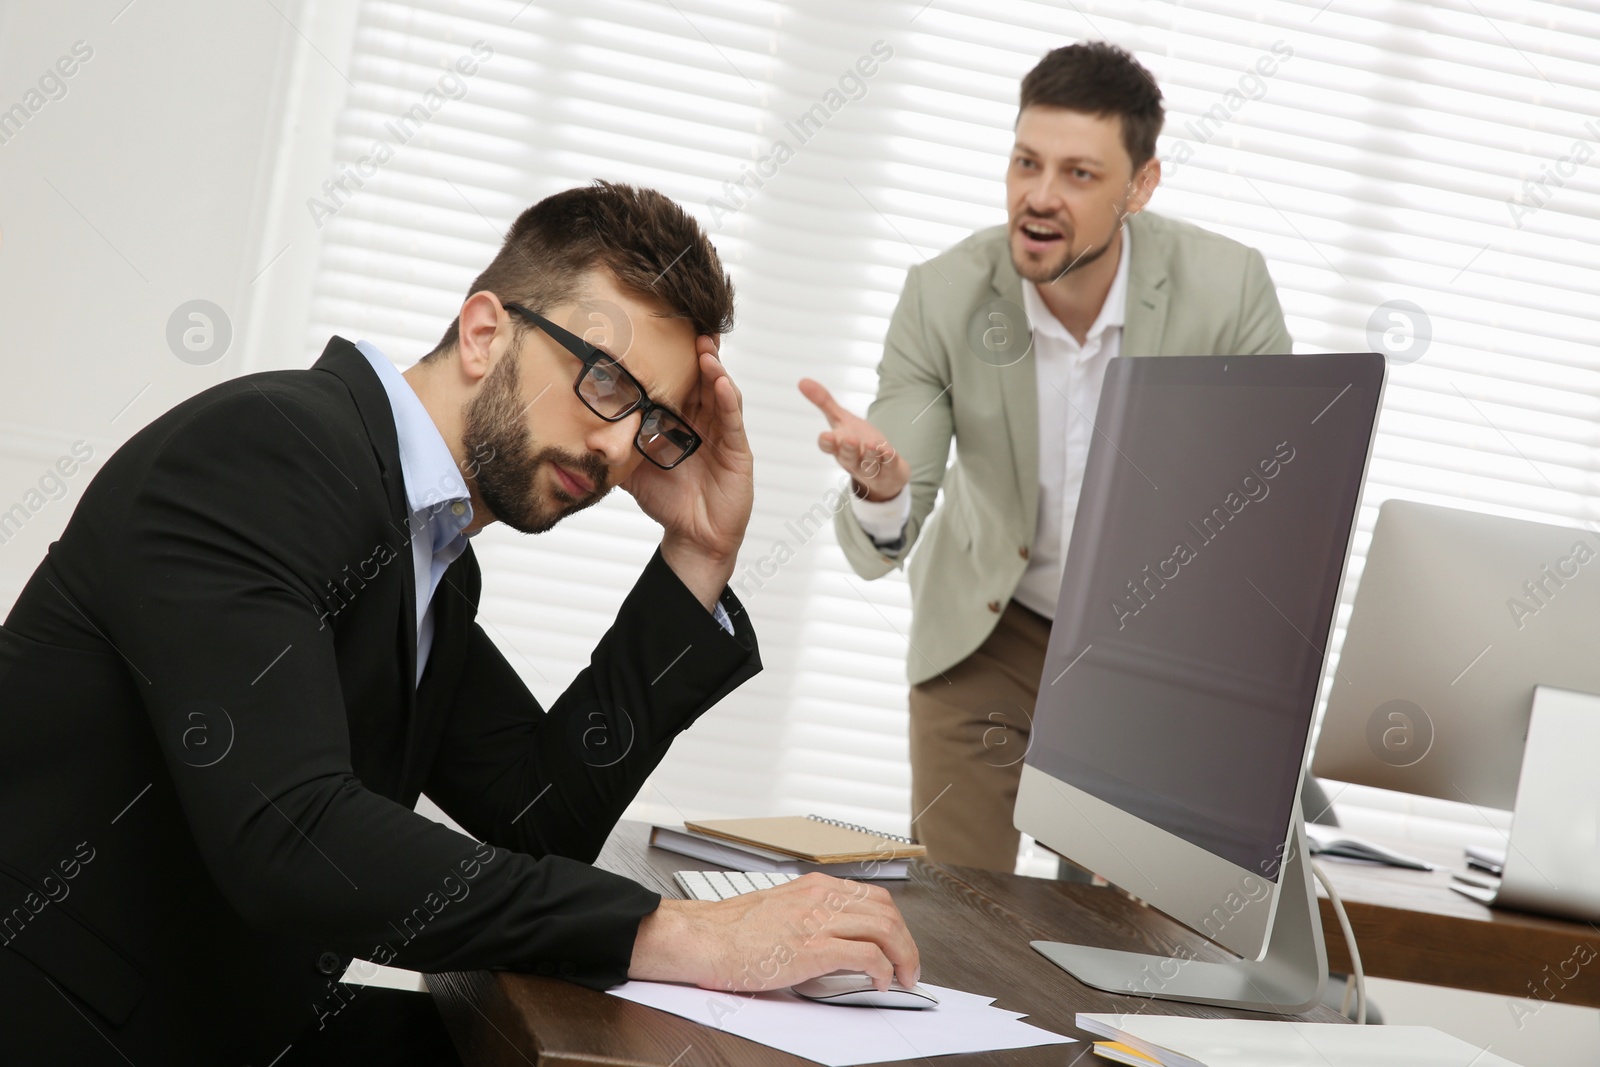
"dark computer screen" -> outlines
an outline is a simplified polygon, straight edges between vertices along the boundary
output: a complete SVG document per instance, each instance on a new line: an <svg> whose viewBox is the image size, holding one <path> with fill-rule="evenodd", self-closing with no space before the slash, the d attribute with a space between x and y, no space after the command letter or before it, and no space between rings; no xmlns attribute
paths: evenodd
<svg viewBox="0 0 1600 1067"><path fill-rule="evenodd" d="M1035 712L1029 765L1255 873L1275 881L1316 698L1316 691L1381 392L1384 359L1374 354L1233 357L1146 357L1114 360L1108 367Z"/></svg>

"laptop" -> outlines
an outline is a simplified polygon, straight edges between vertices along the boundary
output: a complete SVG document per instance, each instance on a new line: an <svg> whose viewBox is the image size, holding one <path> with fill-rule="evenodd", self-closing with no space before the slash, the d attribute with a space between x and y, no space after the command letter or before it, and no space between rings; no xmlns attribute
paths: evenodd
<svg viewBox="0 0 1600 1067"><path fill-rule="evenodd" d="M1600 922L1600 773L1595 764L1595 754L1600 751L1600 696L1543 686L1536 686L1512 821L1500 877L1474 870L1454 875L1451 888L1484 904Z"/></svg>

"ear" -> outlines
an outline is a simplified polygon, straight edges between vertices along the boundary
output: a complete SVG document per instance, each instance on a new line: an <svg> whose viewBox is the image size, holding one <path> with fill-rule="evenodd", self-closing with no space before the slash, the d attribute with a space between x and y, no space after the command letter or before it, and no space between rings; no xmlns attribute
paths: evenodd
<svg viewBox="0 0 1600 1067"><path fill-rule="evenodd" d="M1147 204L1159 184L1161 176L1161 160L1154 156L1143 164L1134 175L1130 183L1131 191L1128 201L1127 214L1134 214L1143 209Z"/></svg>
<svg viewBox="0 0 1600 1067"><path fill-rule="evenodd" d="M509 345L513 331L508 316L496 295L487 291L480 291L471 295L463 304L458 319L457 364L460 372L470 386L487 375L496 360Z"/></svg>

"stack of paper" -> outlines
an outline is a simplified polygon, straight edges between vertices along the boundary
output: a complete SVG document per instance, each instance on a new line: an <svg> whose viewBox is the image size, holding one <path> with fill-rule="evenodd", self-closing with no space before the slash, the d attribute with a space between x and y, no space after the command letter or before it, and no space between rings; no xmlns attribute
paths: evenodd
<svg viewBox="0 0 1600 1067"><path fill-rule="evenodd" d="M918 986L931 991L941 1000L938 1007L920 1010L882 1009L833 1005L804 1000L785 989L753 994L724 993L678 984L632 981L609 990L612 995L646 1005L833 1067L952 1054L1069 1043L1075 1040L1020 1022L1023 1014L992 1008L992 998L923 983Z"/></svg>
<svg viewBox="0 0 1600 1067"><path fill-rule="evenodd" d="M1320 1024L1280 1021L1219 1019L1150 1015L1078 1014L1078 1027L1130 1046L1161 1067L1518 1067L1512 1062L1427 1026ZM1116 1062L1141 1062L1133 1059L1121 1059Z"/></svg>

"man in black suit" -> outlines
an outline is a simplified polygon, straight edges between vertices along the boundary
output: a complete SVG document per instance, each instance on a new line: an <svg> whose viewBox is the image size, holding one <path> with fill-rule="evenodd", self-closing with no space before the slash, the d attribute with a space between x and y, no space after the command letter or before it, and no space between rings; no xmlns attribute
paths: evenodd
<svg viewBox="0 0 1600 1067"><path fill-rule="evenodd" d="M427 971L497 968L552 974L600 989L632 976L744 991L786 985L842 967L915 982L917 951L886 892L819 876L718 904L672 901L588 864L677 733L760 668L753 631L727 583L752 507L751 463L738 392L715 353L732 316L732 287L698 225L658 192L600 183L547 198L522 214L437 347L402 376L375 347L334 338L312 369L250 375L202 392L145 427L105 463L0 630L0 1058L11 1064L238 1064L455 1062L428 998L338 983L352 957ZM493 521L537 533L620 485L665 529L661 543L583 672L546 712L476 622L481 577L468 538ZM564 330L600 306L611 311L616 350L607 352ZM467 838L412 811L424 791L473 836Z"/></svg>

